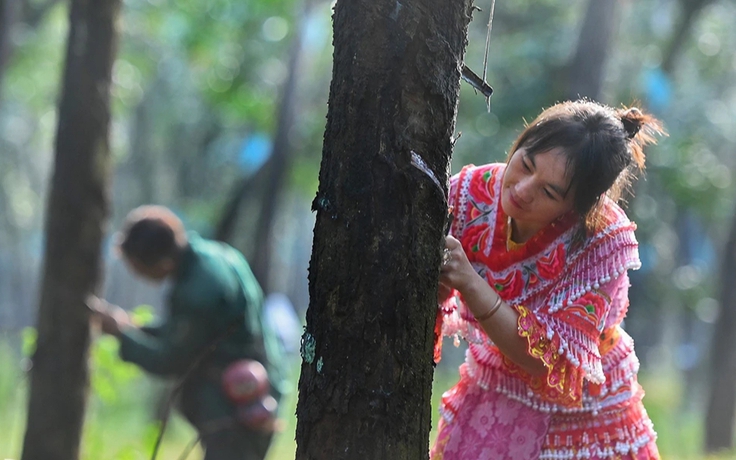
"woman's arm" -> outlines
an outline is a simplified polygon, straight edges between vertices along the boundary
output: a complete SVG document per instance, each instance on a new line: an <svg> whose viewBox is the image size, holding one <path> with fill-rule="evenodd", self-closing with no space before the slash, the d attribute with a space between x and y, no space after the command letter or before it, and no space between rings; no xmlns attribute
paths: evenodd
<svg viewBox="0 0 736 460"><path fill-rule="evenodd" d="M527 350L529 344L527 339L519 334L518 329L519 312L502 300L486 281L477 274L470 264L460 242L452 236L447 236L446 241L446 247L450 252L448 261L441 268L440 283L445 286L453 288L461 293L467 306L487 335L505 356L528 372L533 375L543 375L548 371L541 360L530 355Z"/></svg>

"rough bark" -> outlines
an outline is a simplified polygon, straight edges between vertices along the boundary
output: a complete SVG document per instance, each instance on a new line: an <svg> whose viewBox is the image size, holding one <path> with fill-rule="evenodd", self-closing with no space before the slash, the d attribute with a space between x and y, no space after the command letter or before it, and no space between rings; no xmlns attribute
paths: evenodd
<svg viewBox="0 0 736 460"><path fill-rule="evenodd" d="M736 298L733 294L733 281L736 277L736 211L734 216L728 240L723 253L722 268L720 272L720 281L721 289L719 302L720 306L718 320L715 325L711 348L710 379L710 390L705 422L705 451L710 452L733 448L734 413L736 409L736 336Z"/></svg>
<svg viewBox="0 0 736 460"><path fill-rule="evenodd" d="M471 13L471 1L419 0L401 3L387 0L337 1L333 17L334 39L333 71L318 193L312 205L317 212L309 274L310 301L302 347L302 363L297 411L297 460L318 459L427 459L431 418L432 348L440 258L447 207L445 196L464 50ZM411 164L411 150L422 156L439 184Z"/></svg>
<svg viewBox="0 0 736 460"><path fill-rule="evenodd" d="M600 99L604 76L605 66L617 27L619 23L619 0L589 0L586 12L578 40L575 55L568 71L568 98L587 97L596 100Z"/></svg>
<svg viewBox="0 0 736 460"><path fill-rule="evenodd" d="M72 460L78 458L88 384L89 317L84 304L85 297L96 288L100 279L100 248L108 213L108 185L111 165L108 138L110 119L110 81L117 40L116 22L120 7L120 0L72 0L70 12L70 27L55 143L55 167L50 188L46 222L46 241L43 280L37 326L38 330L37 347L33 357L27 427L24 440L22 460Z"/></svg>

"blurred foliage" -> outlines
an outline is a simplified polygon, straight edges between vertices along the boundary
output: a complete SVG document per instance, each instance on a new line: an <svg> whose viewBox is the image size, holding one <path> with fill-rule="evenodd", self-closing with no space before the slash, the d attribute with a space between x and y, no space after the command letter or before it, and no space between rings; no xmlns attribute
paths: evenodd
<svg viewBox="0 0 736 460"><path fill-rule="evenodd" d="M269 0L194 2L127 0L124 5L119 58L114 69L115 126L113 144L119 166L135 163L140 155L161 157L164 164L175 170L173 192L163 197L194 215L193 220L210 221L236 176L253 172L241 157L243 144L252 133L272 134L289 45L300 21L304 21L303 34L307 56L300 70L299 121L290 137L297 151L291 186L310 194L315 190L330 65L329 5L321 2L308 19L299 17L301 4L293 0ZM656 184L644 193L669 195L678 207L693 209L708 221L718 221L730 213L734 135L733 44L735 40L730 24L735 15L733 2L716 2L703 12L671 76L660 70L662 55L675 26L678 12L675 1L650 0L624 4L619 32L609 64L604 101L616 104L638 100L663 118L672 137L650 155L648 179ZM574 51L585 2L533 2L518 0L497 3L487 75L495 89L491 113L485 111L485 101L464 84L457 126L462 135L456 146L454 170L466 163L501 160L523 122L563 97L565 70ZM12 145L16 154L34 154L42 176L48 172L55 119L55 104L67 30L65 5L59 4L32 30L19 25L13 36L15 50L5 85L2 142ZM40 224L43 194L22 191L37 190L36 182L6 175L2 184L15 202L16 221ZM482 9L471 24L466 62L479 73L482 69L488 2L477 2ZM146 125L151 133L141 152L136 152L136 112L150 110ZM661 220L656 212L640 220ZM187 147L186 140L198 141Z"/></svg>
<svg viewBox="0 0 736 460"><path fill-rule="evenodd" d="M281 221L290 223L278 242L281 248L310 247L310 203L316 190L331 70L331 4L314 0L310 15L304 18L304 4L296 0L195 1L191 0L124 0L119 55L114 68L112 145L116 166L113 188L113 228L130 208L151 201L171 206L184 217L187 225L206 234L217 220L235 182L255 174L269 155L290 46L299 32L304 52L295 99L296 125L288 134L293 157ZM637 224L643 268L632 275L632 308L625 325L635 339L644 369L655 373L674 366L684 385L666 401L679 411L698 401L698 381L717 308L717 276L720 254L734 209L734 173L736 154L736 3L725 0L711 2L698 16L670 70L661 67L679 22L680 2L672 0L620 2L619 23L606 67L602 101L613 105L638 103L662 119L670 135L648 151L648 169L627 209ZM41 256L46 186L52 163L57 99L67 32L67 2L59 2L36 24L17 23L10 35L14 51L5 75L0 108L0 327L12 329L30 325L36 301L34 282ZM567 74L587 2L583 0L557 1L506 0L497 2L488 61L488 81L495 89L489 114L484 99L463 83L459 106L453 172L468 163L500 162L526 120L532 120L541 109L565 97ZM93 353L97 377L92 377L96 395L117 407L126 399L112 389L120 386L140 392L140 376L117 367L113 342L99 340ZM489 0L481 0L470 28L466 64L482 75ZM8 373L0 371L0 410L17 388ZM306 296L305 266L296 266L293 286ZM255 217L247 206L242 232L247 238ZM26 353L33 342L32 332L25 333ZM665 412L658 423L667 424L673 413ZM287 263L293 252L280 255Z"/></svg>
<svg viewBox="0 0 736 460"><path fill-rule="evenodd" d="M135 365L124 362L120 359L118 352L119 348L119 341L113 337L105 335L98 338L91 352L90 365L92 370L90 379L93 392L103 404L110 404L115 402L119 396L119 389L128 386L143 375L141 369ZM153 307L146 305L142 305L135 308L130 314L132 322L140 327L149 324L154 320Z"/></svg>
<svg viewBox="0 0 736 460"><path fill-rule="evenodd" d="M118 355L119 341L109 336L101 336L96 338L90 351L90 395L84 431L82 459L110 460L149 459L160 429L160 423L154 419L159 396L169 386L162 380L145 378L143 372L137 367L121 360ZM29 327L16 336L9 334L0 334L0 395L0 458L18 458L22 440L29 364L36 345L36 330ZM187 443L195 438L194 430L178 414L174 413L163 443L160 458L178 458ZM130 314L137 324L143 325L151 322L153 315L150 306L139 306Z"/></svg>

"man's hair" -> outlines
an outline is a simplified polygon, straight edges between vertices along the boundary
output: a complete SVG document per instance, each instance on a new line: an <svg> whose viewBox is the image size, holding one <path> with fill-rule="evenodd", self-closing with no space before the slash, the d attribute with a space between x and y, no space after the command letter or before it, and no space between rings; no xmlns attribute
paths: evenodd
<svg viewBox="0 0 736 460"><path fill-rule="evenodd" d="M132 210L126 217L118 237L118 246L122 254L129 259L134 259L147 266L153 266L165 258L176 258L180 250L186 243L186 235L184 227L181 221L171 210L163 206L147 205Z"/></svg>

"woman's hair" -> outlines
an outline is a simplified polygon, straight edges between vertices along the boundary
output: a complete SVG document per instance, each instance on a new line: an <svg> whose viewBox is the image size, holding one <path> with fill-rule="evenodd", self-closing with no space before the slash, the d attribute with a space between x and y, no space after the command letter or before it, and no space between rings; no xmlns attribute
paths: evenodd
<svg viewBox="0 0 736 460"><path fill-rule="evenodd" d="M185 230L181 220L170 210L164 206L146 205L134 209L125 218L122 228L117 236L119 250L127 259L134 259L148 266L153 266L165 258L177 258L180 250L187 242Z"/></svg>
<svg viewBox="0 0 736 460"><path fill-rule="evenodd" d="M622 201L624 192L631 192L630 186L638 173L644 170L645 157L643 149L647 145L656 142L655 135L665 134L659 120L634 107L616 109L588 100L579 100L559 103L543 111L532 123L528 124L511 148L508 159L522 146L530 157L560 147L567 158L567 173L571 179L570 187L574 192L574 209L579 215L585 231L592 231L600 227L602 197L606 195L616 202Z"/></svg>

